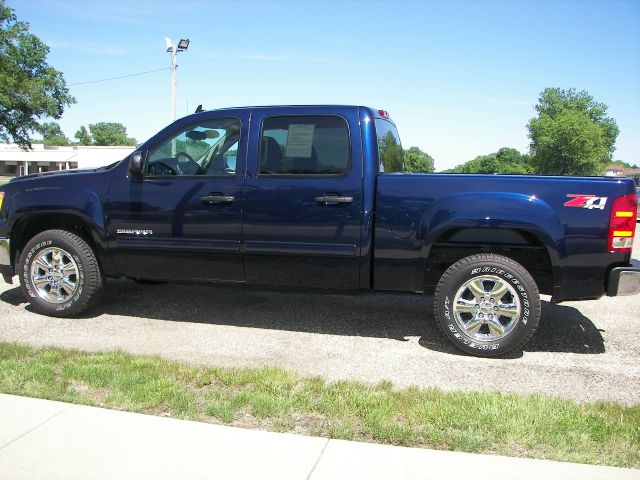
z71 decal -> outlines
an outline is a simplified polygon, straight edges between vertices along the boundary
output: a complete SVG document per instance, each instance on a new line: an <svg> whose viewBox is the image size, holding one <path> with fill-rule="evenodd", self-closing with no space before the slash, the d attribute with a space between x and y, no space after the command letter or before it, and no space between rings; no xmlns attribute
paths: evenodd
<svg viewBox="0 0 640 480"><path fill-rule="evenodd" d="M599 209L603 210L606 204L608 197L601 197L593 195L575 194L567 194L567 197L572 198L563 205L566 207L574 207L590 209Z"/></svg>

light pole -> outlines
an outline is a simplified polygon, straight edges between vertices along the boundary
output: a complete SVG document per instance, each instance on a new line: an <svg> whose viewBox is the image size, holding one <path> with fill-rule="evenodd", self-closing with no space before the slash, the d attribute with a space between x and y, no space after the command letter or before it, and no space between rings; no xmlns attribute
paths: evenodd
<svg viewBox="0 0 640 480"><path fill-rule="evenodd" d="M166 51L171 54L172 88L172 110L173 120L176 121L176 93L177 77L176 73L177 69L177 53L187 50L190 42L189 39L181 39L177 45L173 44L169 37L165 37Z"/></svg>

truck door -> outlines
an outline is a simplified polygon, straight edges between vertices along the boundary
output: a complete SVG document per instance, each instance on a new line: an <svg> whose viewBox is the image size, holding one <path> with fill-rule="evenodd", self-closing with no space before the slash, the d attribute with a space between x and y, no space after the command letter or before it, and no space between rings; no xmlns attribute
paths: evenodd
<svg viewBox="0 0 640 480"><path fill-rule="evenodd" d="M243 221L245 257L246 283L344 289L358 288L362 209L362 159L360 133L356 110L316 107L305 107L303 115L295 106L273 110L255 110L252 115Z"/></svg>
<svg viewBox="0 0 640 480"><path fill-rule="evenodd" d="M128 179L113 182L107 207L108 236L111 241L114 262L117 269L126 276L155 279L188 280L244 281L241 247L241 218L247 131L249 115L247 111L201 113L197 119L176 124L175 128L162 135L145 149L144 177L139 181Z"/></svg>

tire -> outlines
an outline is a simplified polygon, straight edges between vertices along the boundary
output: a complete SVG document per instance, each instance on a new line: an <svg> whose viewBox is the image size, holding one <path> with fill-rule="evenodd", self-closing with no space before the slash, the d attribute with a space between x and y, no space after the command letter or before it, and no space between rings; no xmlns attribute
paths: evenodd
<svg viewBox="0 0 640 480"><path fill-rule="evenodd" d="M516 262L504 256L493 254L477 254L463 258L448 268L442 276L436 288L434 296L434 318L438 326L452 343L459 349L477 356L487 357L498 356L521 347L533 336L540 320L541 308L539 291L535 282L526 269Z"/></svg>
<svg viewBox="0 0 640 480"><path fill-rule="evenodd" d="M28 242L21 253L18 265L18 272L22 289L27 300L39 312L50 316L63 317L75 316L86 310L96 298L103 285L103 277L94 252L84 239L73 233L63 230L48 230L37 235Z"/></svg>

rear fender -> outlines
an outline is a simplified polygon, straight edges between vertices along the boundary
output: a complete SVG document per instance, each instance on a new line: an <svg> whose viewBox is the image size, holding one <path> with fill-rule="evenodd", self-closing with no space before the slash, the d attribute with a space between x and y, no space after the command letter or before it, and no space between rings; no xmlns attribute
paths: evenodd
<svg viewBox="0 0 640 480"><path fill-rule="evenodd" d="M417 237L421 242L418 271L416 275L416 285L421 291L430 252L434 244L452 230L470 228L510 229L526 232L536 237L545 247L549 255L553 271L553 279L559 279L559 259L566 255L562 223L552 208L545 202L533 195L499 192L472 192L452 195L435 202L424 213L420 220L417 230ZM496 238L496 243L500 243L500 238Z"/></svg>

